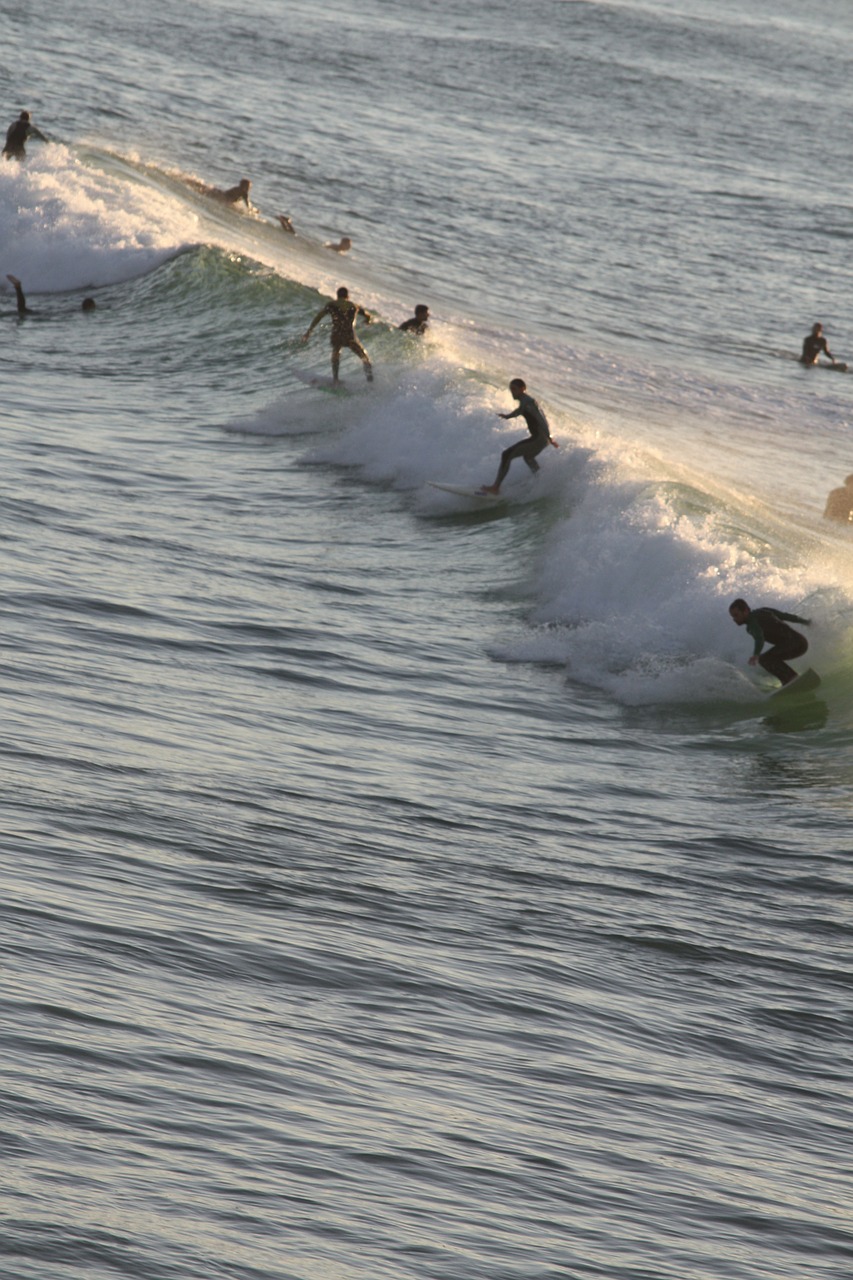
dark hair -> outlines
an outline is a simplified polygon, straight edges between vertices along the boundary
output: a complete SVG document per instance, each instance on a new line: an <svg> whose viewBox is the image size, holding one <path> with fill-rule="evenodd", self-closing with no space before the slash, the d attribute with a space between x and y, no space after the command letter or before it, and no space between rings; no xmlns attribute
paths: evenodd
<svg viewBox="0 0 853 1280"><path fill-rule="evenodd" d="M746 601L742 598L738 598L733 601L729 607L729 611L736 608L740 611L744 609L749 610L749 607Z"/></svg>
<svg viewBox="0 0 853 1280"><path fill-rule="evenodd" d="M513 378L509 384L510 388L515 387L519 387L523 390L526 390L526 382L522 379L517 377Z"/></svg>
<svg viewBox="0 0 853 1280"><path fill-rule="evenodd" d="M348 291L347 287L342 286L337 289L337 296L339 299L348 298Z"/></svg>

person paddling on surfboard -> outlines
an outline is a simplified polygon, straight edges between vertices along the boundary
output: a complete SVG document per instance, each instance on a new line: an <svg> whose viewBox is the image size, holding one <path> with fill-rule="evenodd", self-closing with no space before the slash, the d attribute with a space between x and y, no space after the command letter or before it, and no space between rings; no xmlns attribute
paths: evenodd
<svg viewBox="0 0 853 1280"><path fill-rule="evenodd" d="M836 363L835 358L828 348L827 340L823 333L823 325L818 322L813 325L810 333L804 339L800 362L807 366L816 366L820 354L824 353L832 364Z"/></svg>
<svg viewBox="0 0 853 1280"><path fill-rule="evenodd" d="M738 627L745 625L754 642L754 651L749 660L749 665L759 664L772 675L778 678L784 687L797 678L797 673L788 664L787 660L800 657L806 653L809 644L806 638L788 626L788 621L810 626L810 620L770 607L763 607L752 610L744 599L738 598L729 607L730 615ZM765 643L769 643L773 647L762 653Z"/></svg>
<svg viewBox="0 0 853 1280"><path fill-rule="evenodd" d="M550 444L557 448L557 442L551 438L549 424L539 405L527 392L524 380L515 377L509 384L510 393L518 402L518 407L506 415L499 412L498 416L506 420L519 416L525 417L530 437L520 441L503 451L495 482L489 486L483 486L480 492L486 494L499 495L501 485L514 459L523 458L530 470L535 474L540 470L535 458Z"/></svg>
<svg viewBox="0 0 853 1280"><path fill-rule="evenodd" d="M7 278L12 284L15 290L16 295L17 311L19 316L24 316L31 313L26 301L26 299L20 279L13 275L7 273ZM96 309L96 304L94 299L89 296L83 299L81 306L82 311L86 312L91 311Z"/></svg>
<svg viewBox="0 0 853 1280"><path fill-rule="evenodd" d="M372 323L372 315L362 306L358 305L349 299L348 288L341 286L337 291L337 298L329 302L316 314L302 338L302 343L307 343L314 328L324 317L329 316L331 320L331 364L334 385L338 383L340 352L345 347L357 355L363 364L367 380L373 381L372 366L368 355L355 336L355 324L358 315L363 315L367 324Z"/></svg>

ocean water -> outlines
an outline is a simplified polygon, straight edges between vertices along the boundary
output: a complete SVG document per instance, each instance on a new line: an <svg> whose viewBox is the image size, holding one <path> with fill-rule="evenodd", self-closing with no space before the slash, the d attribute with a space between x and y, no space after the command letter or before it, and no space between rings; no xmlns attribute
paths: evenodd
<svg viewBox="0 0 853 1280"><path fill-rule="evenodd" d="M6 6L1 66L8 122L26 107L51 143L30 142L25 164L0 163L0 322L3 334L3 817L0 1276L17 1280L833 1280L851 1274L851 788L853 705L853 534L822 519L825 496L851 469L852 378L799 366L801 337L820 319L836 356L853 364L853 215L845 143L852 107L853 13L839 0L807 12L790 0L420 0L149 3ZM823 682L811 700L775 702L726 606L738 594L810 617L808 656ZM516 375L545 406L557 442L535 480L516 462L498 505L452 496L429 484L491 481L501 449L522 435L506 385ZM376 317L359 331L377 371L372 386L345 352L342 390L330 390L326 331L300 342L310 319L342 282ZM229 209L198 192L251 178L252 211ZM433 313L425 340L397 332L418 301ZM21 277L30 310L21 318L5 273ZM346 257L323 246L351 236Z"/></svg>

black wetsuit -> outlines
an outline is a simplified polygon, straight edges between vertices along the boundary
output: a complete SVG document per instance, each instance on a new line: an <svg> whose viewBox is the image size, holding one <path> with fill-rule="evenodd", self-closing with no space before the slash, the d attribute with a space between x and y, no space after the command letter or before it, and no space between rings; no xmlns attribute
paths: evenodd
<svg viewBox="0 0 853 1280"><path fill-rule="evenodd" d="M402 323L399 327L400 331L408 332L420 336L424 334L428 327L428 319L422 320L415 316Z"/></svg>
<svg viewBox="0 0 853 1280"><path fill-rule="evenodd" d="M20 117L9 128L7 132L3 154L5 158L25 159L25 143L31 136L43 141L47 141L44 135L37 129L24 117Z"/></svg>
<svg viewBox="0 0 853 1280"><path fill-rule="evenodd" d="M816 363L820 354L824 353L834 363L834 358L829 350L826 337L809 333L804 340L801 358L801 362L806 365L812 365Z"/></svg>
<svg viewBox="0 0 853 1280"><path fill-rule="evenodd" d="M495 484L499 488L509 469L512 461L517 458L523 458L530 470L535 473L539 468L536 458L551 442L550 429L546 417L537 402L525 391L520 397L517 409L503 417L510 419L517 416L524 416L530 435L528 439L520 441L503 451L498 474Z"/></svg>
<svg viewBox="0 0 853 1280"><path fill-rule="evenodd" d="M787 626L787 621L808 625L807 619L769 607L761 607L750 612L746 622L746 627L755 644L754 654L763 668L776 677L785 685L797 677L797 672L787 665L787 660L802 656L808 650L808 643L804 636ZM765 643L769 643L772 647L762 654Z"/></svg>

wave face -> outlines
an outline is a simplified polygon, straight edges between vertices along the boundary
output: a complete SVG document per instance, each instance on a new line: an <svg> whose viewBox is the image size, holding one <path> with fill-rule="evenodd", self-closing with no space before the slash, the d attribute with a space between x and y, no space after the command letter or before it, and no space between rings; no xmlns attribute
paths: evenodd
<svg viewBox="0 0 853 1280"><path fill-rule="evenodd" d="M851 112L849 16L841 0L826 0L820 26L787 0L596 0L426 4L402 0L125 6L75 0L55 12L6 14L10 119L26 106L51 143L30 142L25 163L0 162L0 324L4 333L3 495L4 1034L0 1056L7 1205L0 1271L21 1280L283 1279L512 1280L534 1276L742 1280L840 1274L853 1248L840 1178L847 1154L850 965L849 848L853 646L850 530L822 518L826 494L849 473L850 378L798 365L801 338L819 318L841 360L853 354L847 179L837 151ZM777 701L726 607L736 595L809 617L807 656L823 680L814 698ZM501 451L526 434L507 387L519 375L542 406L556 441L535 477L516 460L496 505L435 488L493 481ZM328 320L304 331L341 284L374 316L357 323L375 378L345 349L340 387L331 386ZM209 194L251 179L251 208L230 207ZM421 301L432 311L423 340L397 328ZM20 316L7 272L22 281L29 310Z"/></svg>

